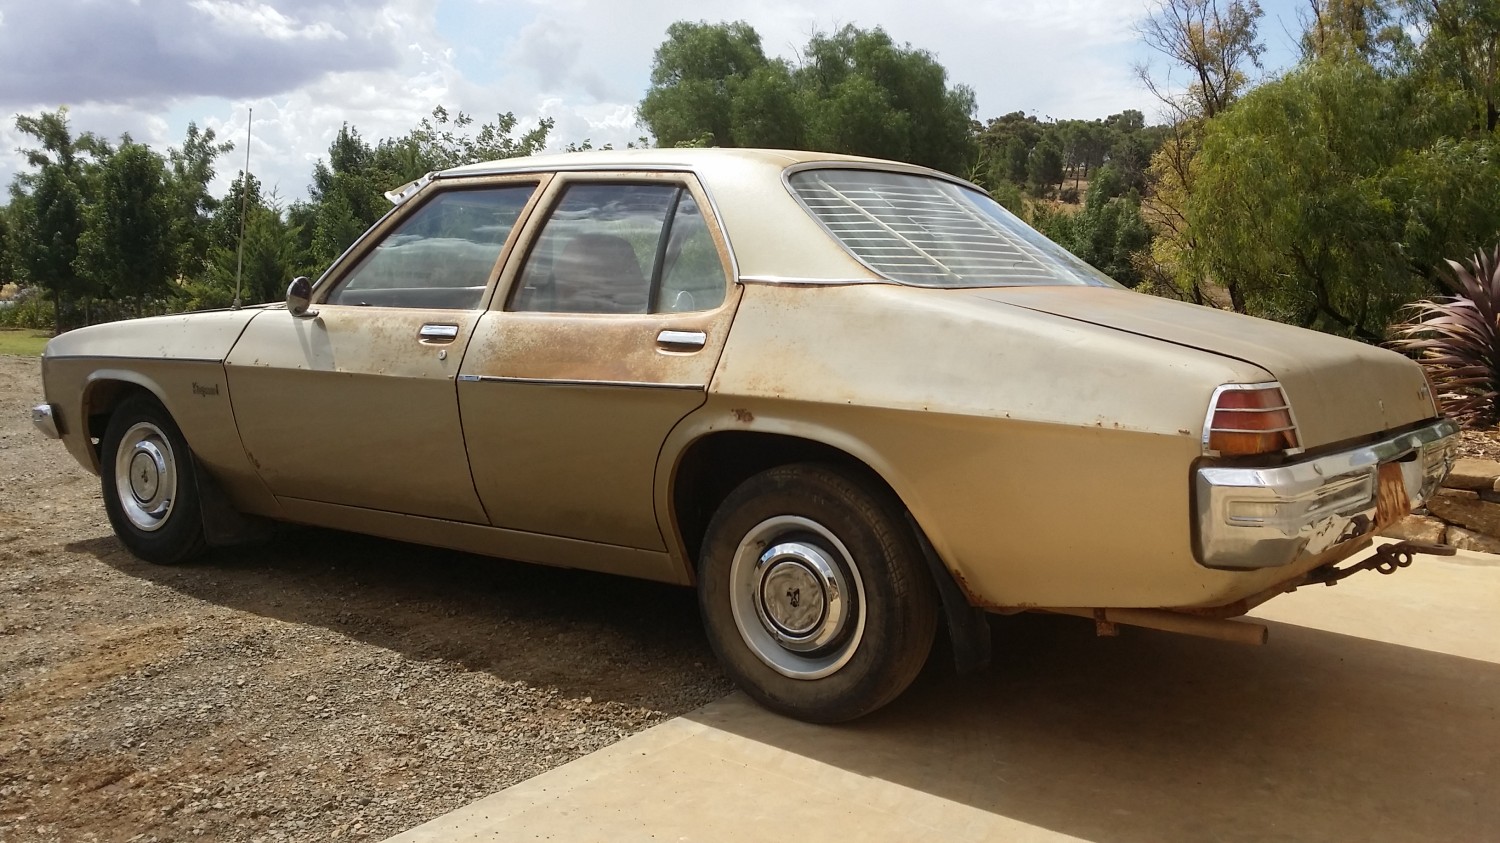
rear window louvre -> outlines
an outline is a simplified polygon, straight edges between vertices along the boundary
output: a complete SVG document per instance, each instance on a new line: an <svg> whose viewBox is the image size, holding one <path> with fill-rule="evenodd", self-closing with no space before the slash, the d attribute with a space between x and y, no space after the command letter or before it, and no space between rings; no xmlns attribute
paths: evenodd
<svg viewBox="0 0 1500 843"><path fill-rule="evenodd" d="M821 169L796 172L788 180L799 201L851 252L874 271L894 280L926 286L964 286L1078 284L1108 284L1097 272L1030 229L982 194L936 178L871 170Z"/></svg>

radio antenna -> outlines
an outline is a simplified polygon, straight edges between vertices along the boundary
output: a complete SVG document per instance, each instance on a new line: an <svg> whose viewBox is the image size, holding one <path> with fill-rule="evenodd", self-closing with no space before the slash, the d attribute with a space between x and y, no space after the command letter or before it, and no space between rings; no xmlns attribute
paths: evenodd
<svg viewBox="0 0 1500 843"><path fill-rule="evenodd" d="M241 292L241 284L243 257L244 238L250 182L250 160L251 126L253 122L253 108L249 108L247 120L247 130L245 166L242 179L242 198L235 282L235 294L233 302L233 309L238 310L242 307Z"/></svg>

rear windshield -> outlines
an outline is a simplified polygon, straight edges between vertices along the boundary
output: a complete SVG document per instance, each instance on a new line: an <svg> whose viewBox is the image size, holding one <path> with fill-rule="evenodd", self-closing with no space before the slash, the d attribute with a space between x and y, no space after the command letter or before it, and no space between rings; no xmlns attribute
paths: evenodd
<svg viewBox="0 0 1500 843"><path fill-rule="evenodd" d="M862 169L816 169L796 172L789 177L790 186L804 205L852 254L875 271L895 281L921 286L958 287L1034 285L1120 285L1037 232L983 193L938 178Z"/></svg>

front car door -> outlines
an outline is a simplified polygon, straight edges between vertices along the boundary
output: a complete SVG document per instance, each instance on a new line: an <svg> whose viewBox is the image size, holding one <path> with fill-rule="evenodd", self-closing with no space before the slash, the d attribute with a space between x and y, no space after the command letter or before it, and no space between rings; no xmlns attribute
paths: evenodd
<svg viewBox="0 0 1500 843"><path fill-rule="evenodd" d="M665 550L654 509L654 477L659 451L670 430L704 400L731 321L738 290L732 283L728 247L699 184L687 173L559 174L549 187L526 237L532 247L509 267L501 286L509 291L480 319L458 378L459 403L475 485L494 526L644 550Z"/></svg>
<svg viewBox="0 0 1500 843"><path fill-rule="evenodd" d="M537 194L541 179L530 177L435 183L386 220L323 278L314 295L315 316L300 319L279 311L264 312L251 322L226 362L237 424L249 455L271 491L294 511L301 500L483 524L487 520L470 478L454 382L468 342L494 290L500 266Z"/></svg>

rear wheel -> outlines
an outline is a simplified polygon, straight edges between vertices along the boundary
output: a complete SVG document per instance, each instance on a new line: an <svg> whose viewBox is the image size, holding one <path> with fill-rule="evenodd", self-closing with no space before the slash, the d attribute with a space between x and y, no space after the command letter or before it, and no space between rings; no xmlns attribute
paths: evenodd
<svg viewBox="0 0 1500 843"><path fill-rule="evenodd" d="M111 416L101 443L101 485L105 508L116 535L135 556L159 564L181 564L202 553L205 544L193 458L184 438L166 410L153 398L142 395L125 400Z"/></svg>
<svg viewBox="0 0 1500 843"><path fill-rule="evenodd" d="M777 467L751 477L727 497L709 525L701 558L699 589L700 606L712 646L736 683L765 707L810 722L838 722L862 716L890 702L910 685L929 655L936 628L939 602L899 502L891 494L836 466L809 463Z"/></svg>

